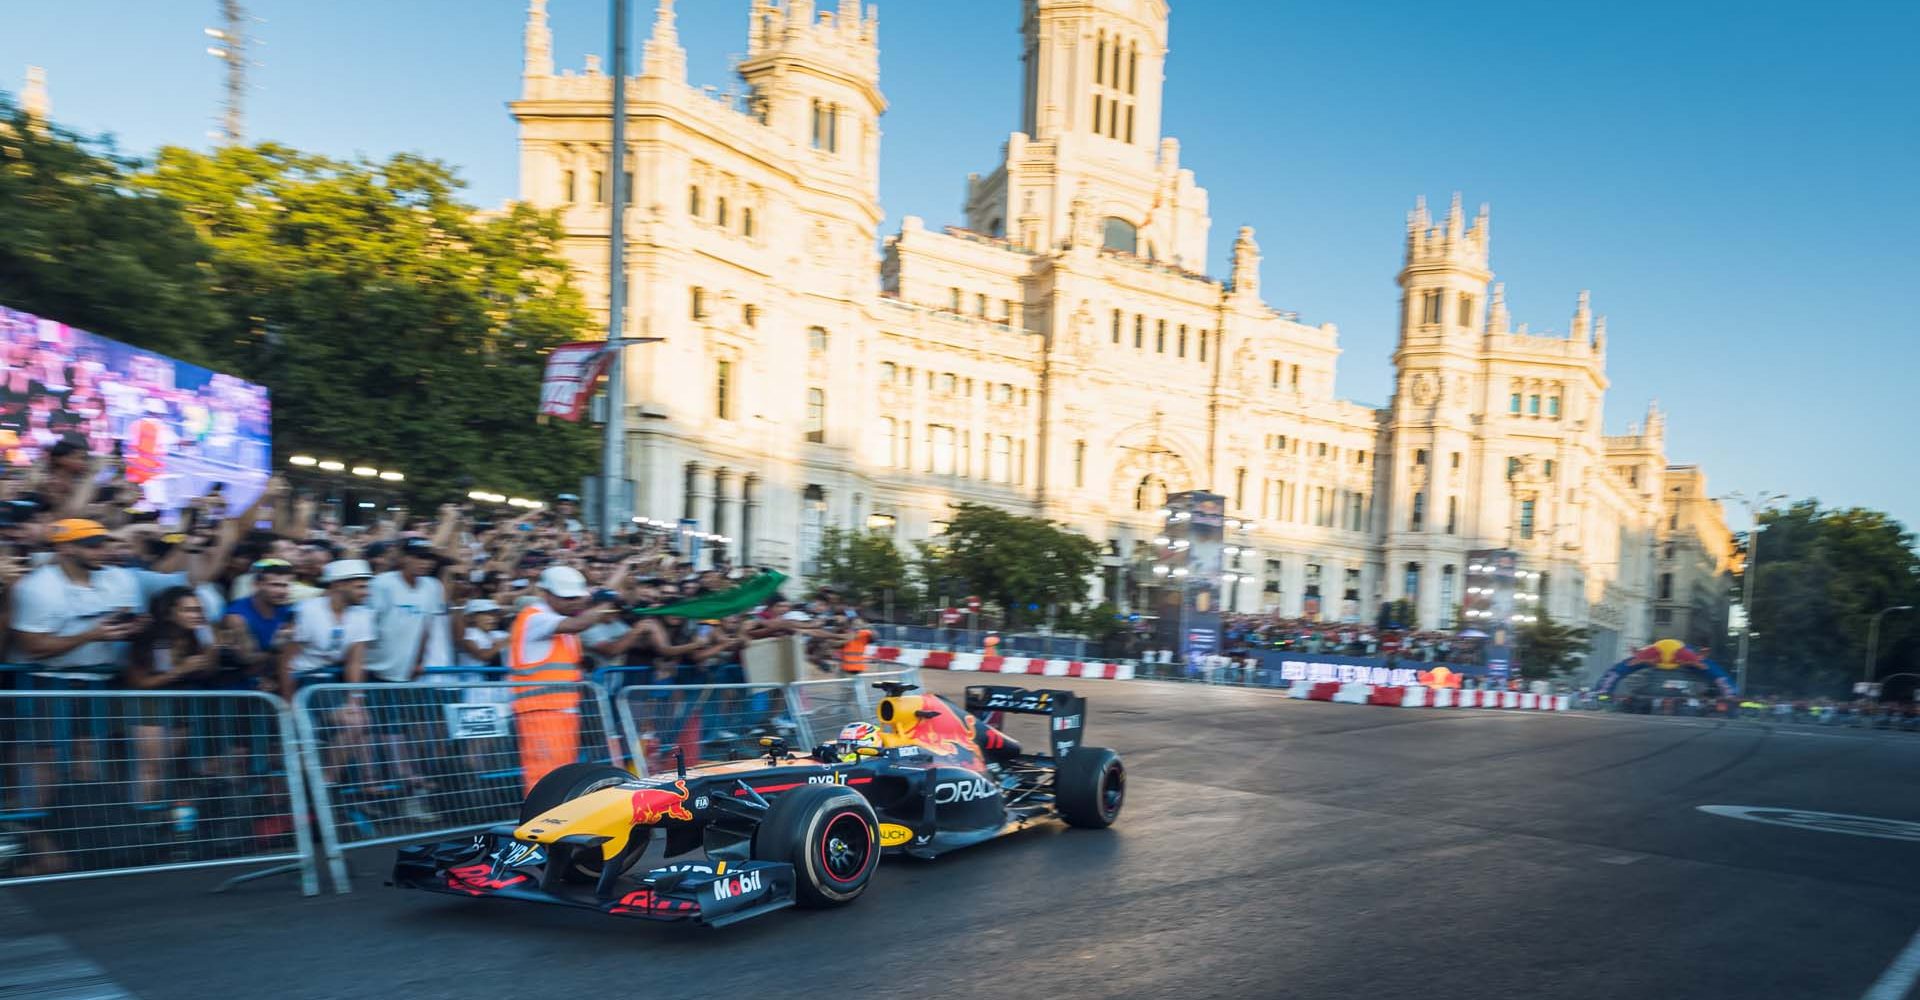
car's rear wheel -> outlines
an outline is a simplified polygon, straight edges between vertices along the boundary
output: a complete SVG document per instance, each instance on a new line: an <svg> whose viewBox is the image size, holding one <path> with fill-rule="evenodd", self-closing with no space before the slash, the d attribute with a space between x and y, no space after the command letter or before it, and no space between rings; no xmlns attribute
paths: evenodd
<svg viewBox="0 0 1920 1000"><path fill-rule="evenodd" d="M633 776L621 768L606 764L572 763L557 768L539 780L523 801L519 821L524 825L568 801L597 790L631 780ZM562 879L570 883L588 884L598 880L606 863L593 850L579 851L557 845L549 848L549 855L563 865L559 873ZM623 873L637 862L647 843L647 837L643 834L633 838L612 861Z"/></svg>
<svg viewBox="0 0 1920 1000"><path fill-rule="evenodd" d="M865 890L879 858L878 821L869 803L857 792L834 785L806 785L777 796L753 837L752 854L755 859L790 863L796 875L796 899L799 905L817 908L849 904Z"/></svg>
<svg viewBox="0 0 1920 1000"><path fill-rule="evenodd" d="M1073 748L1057 766L1054 781L1057 808L1062 818L1073 826L1087 828L1106 828L1116 820L1124 802L1125 788L1125 770L1118 755L1110 749L1087 746Z"/></svg>

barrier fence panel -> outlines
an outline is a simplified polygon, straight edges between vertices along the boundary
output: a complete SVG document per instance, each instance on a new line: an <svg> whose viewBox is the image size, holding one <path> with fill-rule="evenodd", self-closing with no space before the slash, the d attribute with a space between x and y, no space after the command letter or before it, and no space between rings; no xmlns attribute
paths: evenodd
<svg viewBox="0 0 1920 1000"><path fill-rule="evenodd" d="M902 670L869 673L858 676L795 682L789 686L789 700L808 737L806 744L810 747L835 738L843 727L854 722L874 723L878 693L871 685L885 681L918 684L919 668L907 668Z"/></svg>
<svg viewBox="0 0 1920 1000"><path fill-rule="evenodd" d="M790 708L785 685L736 683L701 685L632 685L620 688L614 696L619 720L630 750L642 774L663 773L676 767L675 751L683 752L686 765L752 758L761 752L758 740L771 736L786 740L789 746L802 751L809 748L806 732L798 725Z"/></svg>
<svg viewBox="0 0 1920 1000"><path fill-rule="evenodd" d="M286 703L273 695L249 691L138 691L90 689L56 690L62 679L41 675L31 690L0 691L0 885L145 872L273 862L285 863L269 871L235 877L228 884L265 874L299 871L307 895L319 891L292 718Z"/></svg>
<svg viewBox="0 0 1920 1000"><path fill-rule="evenodd" d="M623 762L606 696L596 684L580 683L455 682L320 684L301 689L295 700L294 714L324 851L337 892L351 891L343 853L346 849L450 836L516 820L531 779L566 762Z"/></svg>

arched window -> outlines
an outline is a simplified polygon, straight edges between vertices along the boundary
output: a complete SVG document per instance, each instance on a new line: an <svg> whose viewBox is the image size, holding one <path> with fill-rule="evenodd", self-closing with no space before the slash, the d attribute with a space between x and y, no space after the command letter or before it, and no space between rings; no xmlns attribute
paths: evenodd
<svg viewBox="0 0 1920 1000"><path fill-rule="evenodd" d="M754 219L754 215L751 207L746 207L742 209L742 234L744 237L751 238L755 236Z"/></svg>
<svg viewBox="0 0 1920 1000"><path fill-rule="evenodd" d="M1124 220L1116 217L1109 217L1104 220L1103 233L1103 247L1132 254L1138 250L1138 236L1136 227Z"/></svg>
<svg viewBox="0 0 1920 1000"><path fill-rule="evenodd" d="M808 329L808 344L810 353L814 355L823 355L827 352L829 344L829 334L823 327L813 326Z"/></svg>
<svg viewBox="0 0 1920 1000"><path fill-rule="evenodd" d="M808 388L807 395L806 430L805 436L807 441L813 443L823 443L825 438L825 411L824 390L817 388Z"/></svg>
<svg viewBox="0 0 1920 1000"><path fill-rule="evenodd" d="M728 203L727 199L723 196L716 198L716 224L723 227L727 226L729 222Z"/></svg>
<svg viewBox="0 0 1920 1000"><path fill-rule="evenodd" d="M1148 474L1141 479L1136 488L1134 502L1136 511L1157 510L1164 505L1167 494L1167 488L1163 479L1155 474Z"/></svg>
<svg viewBox="0 0 1920 1000"><path fill-rule="evenodd" d="M689 195L689 214L698 217L702 212L703 204L701 190L698 185L691 185Z"/></svg>

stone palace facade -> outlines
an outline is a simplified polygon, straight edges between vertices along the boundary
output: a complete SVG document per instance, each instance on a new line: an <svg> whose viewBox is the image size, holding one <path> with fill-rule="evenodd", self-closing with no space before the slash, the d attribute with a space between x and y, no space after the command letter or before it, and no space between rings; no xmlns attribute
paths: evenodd
<svg viewBox="0 0 1920 1000"><path fill-rule="evenodd" d="M1597 629L1597 659L1654 638L1655 587L1668 527L1663 418L1655 408L1624 436L1602 432L1607 331L1582 294L1566 334L1539 334L1511 324L1489 264L1488 210L1467 218L1458 201L1436 218L1422 203L1406 218L1396 385L1384 410L1334 396L1338 330L1306 324L1262 298L1260 246L1242 226L1219 278L1209 275L1209 199L1161 123L1169 19L1166 0L1024 0L1024 111L995 163L968 179L963 225L934 227L913 216L881 238L878 14L849 0L822 10L811 0L750 0L739 88L723 93L689 84L671 0L660 0L638 73L628 81L628 333L666 338L628 353L629 457L637 512L732 536L735 559L806 574L824 526L871 526L905 543L939 533L954 501L990 503L1060 520L1109 546L1103 592L1122 604L1145 581L1162 496L1191 488L1214 489L1245 524L1230 608L1370 620L1383 600L1413 599L1422 625L1447 624L1461 598L1468 550L1510 546L1544 579L1548 614ZM544 0L531 0L518 120L521 199L562 213L569 255L591 304L605 313L608 256L611 80L589 56L583 71L555 71ZM1718 504L1695 495L1687 523L1719 524Z"/></svg>

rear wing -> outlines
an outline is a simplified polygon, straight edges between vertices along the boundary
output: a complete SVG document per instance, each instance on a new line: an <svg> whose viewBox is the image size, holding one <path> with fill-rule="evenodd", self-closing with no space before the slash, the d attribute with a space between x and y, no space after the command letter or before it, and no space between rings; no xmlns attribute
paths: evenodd
<svg viewBox="0 0 1920 1000"><path fill-rule="evenodd" d="M1049 730L1052 754L1056 758L1062 758L1081 744L1085 718L1085 699L1069 691L988 685L970 685L965 690L965 706L969 714L980 716L998 712L1050 716Z"/></svg>

